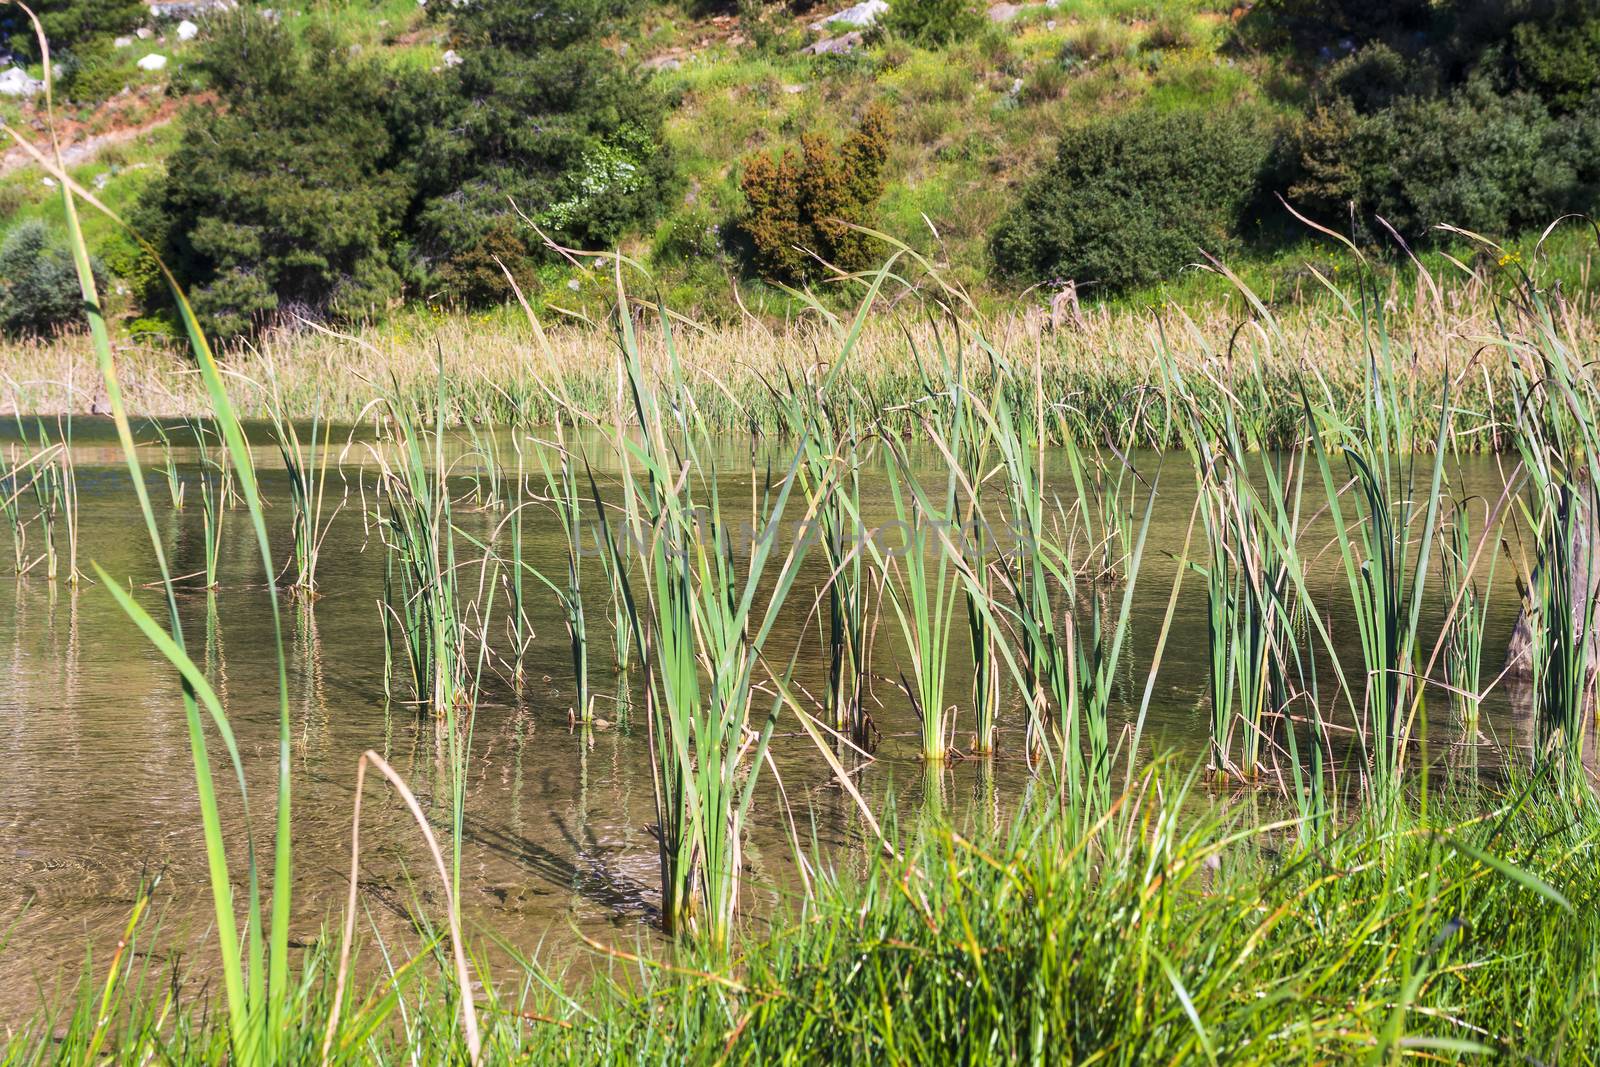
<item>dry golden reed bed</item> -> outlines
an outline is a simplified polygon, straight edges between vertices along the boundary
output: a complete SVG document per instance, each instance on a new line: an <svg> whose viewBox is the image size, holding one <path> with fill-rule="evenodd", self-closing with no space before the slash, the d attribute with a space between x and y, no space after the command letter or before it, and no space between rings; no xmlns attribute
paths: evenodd
<svg viewBox="0 0 1600 1067"><path fill-rule="evenodd" d="M1505 345L1488 346L1514 317L1497 317L1499 285L1481 275L1450 285L1414 273L1383 290L1380 317L1361 307L1357 285L1340 286L1340 294L1271 308L1245 294L1203 307L1091 308L1057 317L1036 309L989 319L982 327L989 346L1023 382L1039 377L1049 395L1082 408L1090 424L1117 422L1155 390L1158 354L1169 351L1180 365L1221 364L1242 376L1256 375L1284 403L1295 406L1302 372L1327 378L1335 394L1359 393L1371 354L1388 352L1395 373L1414 385L1422 405L1433 404L1447 375L1457 404L1480 414L1481 426L1510 403L1501 389ZM275 403L268 382L275 380L279 415L355 420L379 393L431 403L443 372L447 407L461 421L543 422L553 410L553 390L599 417L626 417L626 394L614 376L615 334L606 323L546 321L541 339L529 322L503 315L490 317L406 318L345 333L314 326L269 332L253 345L236 345L222 353L235 404L244 417L266 417ZM770 426L771 392L803 378L814 379L836 352L851 315L842 311L833 322L818 314L777 326L752 319L708 326L680 321L675 333L678 354L712 420L729 429ZM842 378L890 413L923 393L917 365L960 343L970 361L987 360L966 330L971 310L961 309L962 332L918 294L902 293L899 300L879 298ZM29 415L91 412L102 392L86 335L0 344L0 413ZM113 338L130 412L152 417L190 417L211 409L183 344ZM1559 304L1560 331L1583 343L1600 333L1592 293ZM647 366L664 372L667 357L659 329L638 331ZM655 319L653 305L633 304L638 320Z"/></svg>

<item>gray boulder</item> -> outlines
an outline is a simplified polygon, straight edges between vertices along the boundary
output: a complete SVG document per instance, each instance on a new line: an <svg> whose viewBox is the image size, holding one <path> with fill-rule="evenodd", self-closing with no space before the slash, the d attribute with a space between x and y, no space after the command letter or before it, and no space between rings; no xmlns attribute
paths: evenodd
<svg viewBox="0 0 1600 1067"><path fill-rule="evenodd" d="M833 15L828 16L810 26L813 30L820 31L830 24L844 24L864 28L872 26L889 8L887 0L864 0L862 2Z"/></svg>
<svg viewBox="0 0 1600 1067"><path fill-rule="evenodd" d="M803 54L813 55L844 54L851 52L861 45L865 35L860 31L852 31L836 37L823 39L812 44L802 49Z"/></svg>
<svg viewBox="0 0 1600 1067"><path fill-rule="evenodd" d="M12 97L31 97L43 91L44 83L40 80L32 78L24 69L14 66L0 73L0 95Z"/></svg>

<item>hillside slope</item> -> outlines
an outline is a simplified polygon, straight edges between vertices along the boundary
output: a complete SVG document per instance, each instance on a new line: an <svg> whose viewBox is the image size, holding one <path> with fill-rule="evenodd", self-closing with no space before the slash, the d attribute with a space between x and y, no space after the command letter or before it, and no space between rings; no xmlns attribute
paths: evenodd
<svg viewBox="0 0 1600 1067"><path fill-rule="evenodd" d="M991 304L1014 301L1023 285L996 276L989 238L1024 186L1049 163L1063 134L1129 111L1245 112L1261 123L1288 126L1314 103L1315 65L1249 42L1250 7L1225 0L1053 0L990 4L981 21L944 47L924 47L869 25L883 5L793 7L747 0L735 9L686 0L687 5L642 3L605 46L649 72L673 102L664 133L682 190L654 230L625 238L624 250L651 266L671 304L703 317L732 317L744 308L782 319L800 308L790 294L756 276L737 224L746 207L738 177L753 154L794 148L805 134L838 140L873 103L887 106L893 129L874 226L932 258L955 281ZM184 109L212 107L191 61L208 33L203 17L198 40L178 40L176 10L119 41L96 84L124 85L99 106L63 106L57 121L74 174L118 210L128 208L164 165ZM257 9L290 27L329 27L351 50L415 70L442 71L456 59L446 23L412 0L361 0L316 11ZM1232 261L1264 293L1299 291L1311 258L1328 270L1346 261L1339 249L1274 208L1266 214L1273 233ZM60 210L52 184L14 152L0 158L0 234L27 218L56 218ZM603 301L603 287L577 266L554 260L540 269L530 297L540 306L580 308ZM1227 290L1206 272L1179 271L1154 290L1118 294L1136 306L1158 296L1196 297ZM92 220L90 236L114 274L133 270L129 248L103 220ZM0 100L5 118L42 138L45 124L40 101ZM1357 48L1346 40L1318 60L1324 67ZM154 52L168 59L161 70L141 70L137 61ZM1092 301L1104 295L1089 278L1079 296Z"/></svg>

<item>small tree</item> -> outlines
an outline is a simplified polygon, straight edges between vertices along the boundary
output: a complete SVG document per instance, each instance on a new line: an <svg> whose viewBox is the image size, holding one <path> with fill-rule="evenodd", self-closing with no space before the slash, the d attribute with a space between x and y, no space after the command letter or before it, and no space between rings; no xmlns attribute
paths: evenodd
<svg viewBox="0 0 1600 1067"><path fill-rule="evenodd" d="M644 75L603 44L602 37L626 7L613 0L474 0L472 4L451 5L447 14L462 64L415 88L403 118L419 182L419 204L413 225L419 248L434 269L435 281L456 300L473 305L505 299L509 294L495 258L520 275L546 254L524 215L555 241L582 248L609 248L627 234L654 222L672 195L675 178L662 133L669 102Z"/></svg>
<svg viewBox="0 0 1600 1067"><path fill-rule="evenodd" d="M185 285L207 328L220 336L246 335L280 310L351 320L373 313L403 292L408 253L402 230L413 187L389 124L392 77L375 64L354 60L340 42L319 32L302 39L247 10L232 17L203 53L203 67L219 99L217 108L192 108L163 179L146 191L139 220Z"/></svg>
<svg viewBox="0 0 1600 1067"><path fill-rule="evenodd" d="M31 336L48 335L83 322L84 316L80 283L70 254L65 248L53 243L44 222L27 221L16 227L0 246L0 332L8 336ZM96 263L95 274L103 274Z"/></svg>
<svg viewBox="0 0 1600 1067"><path fill-rule="evenodd" d="M873 251L869 237L854 227L870 224L883 189L890 134L888 110L878 103L867 110L857 128L838 145L822 133L803 134L799 154L788 148L777 154L758 154L744 160L741 183L748 209L739 226L753 245L756 267L764 277L801 284L823 270L815 257L848 271L869 266Z"/></svg>

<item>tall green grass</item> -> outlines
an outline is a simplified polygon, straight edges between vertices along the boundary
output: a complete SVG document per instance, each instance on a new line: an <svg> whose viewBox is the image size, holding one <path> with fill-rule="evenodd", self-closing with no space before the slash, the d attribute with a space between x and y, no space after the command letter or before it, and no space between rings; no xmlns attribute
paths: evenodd
<svg viewBox="0 0 1600 1067"><path fill-rule="evenodd" d="M331 513L324 515L327 502L327 477L332 456L332 424L323 419L320 406L313 413L304 439L296 422L285 413L276 376L267 383L274 396L269 409L275 441L289 481L290 522L294 579L289 588L292 593L309 601L318 597L316 572L322 544L342 504L335 504Z"/></svg>
<svg viewBox="0 0 1600 1067"><path fill-rule="evenodd" d="M590 690L589 641L583 596L582 563L589 550L587 542L590 534L585 521L583 506L584 495L575 460L568 443L568 429L563 416L557 415L552 441L536 443L536 453L545 485L544 504L551 509L560 527L565 549L565 576L559 581L547 576L542 569L529 565L529 569L556 597L561 607L567 632L574 679L574 702L570 712L576 720L587 723L594 719L594 701Z"/></svg>
<svg viewBox="0 0 1600 1067"><path fill-rule="evenodd" d="M633 423L610 429L622 470L621 530L617 536L591 477L604 543L614 553L633 552L641 573L636 582L623 560L614 558L613 573L622 583L638 648L643 656L664 927L715 947L730 944L743 876L742 838L781 703L776 697L763 713L760 674L781 685L788 665L767 658L766 643L798 576L806 544L797 538L784 551L778 543L804 458L800 447L782 468L753 483L750 526L756 533L743 555L737 549L738 530L724 497L716 442L688 394L682 369L674 360L666 381L652 381L642 365L620 258L616 259L618 374L633 401ZM670 319L660 323L669 356L675 349Z"/></svg>

